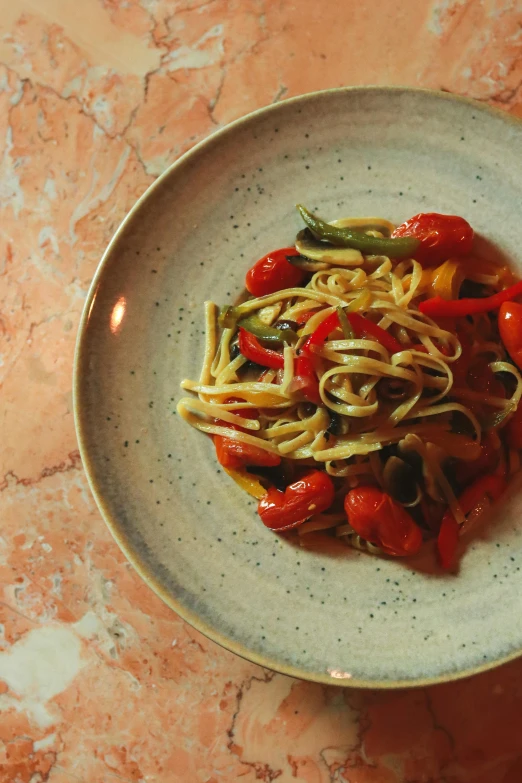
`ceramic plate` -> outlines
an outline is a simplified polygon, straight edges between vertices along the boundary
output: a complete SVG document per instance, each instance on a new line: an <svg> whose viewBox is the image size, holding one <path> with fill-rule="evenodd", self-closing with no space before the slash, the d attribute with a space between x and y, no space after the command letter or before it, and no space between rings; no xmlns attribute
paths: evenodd
<svg viewBox="0 0 522 783"><path fill-rule="evenodd" d="M360 686L393 687L447 680L488 668L522 651L522 524L519 500L515 490L465 552L458 575L440 574L427 554L412 561L378 559L349 549L306 551L264 529L257 516L255 503L218 469L211 440L186 425L175 412L182 377L198 378L203 348L203 301L210 298L220 304L232 302L242 290L246 269L269 250L292 243L300 224L294 206L299 201L327 217L379 215L398 223L421 210L463 214L499 254L507 254L522 273L519 232L522 179L519 157L522 146L522 126L508 116L475 103L446 94L407 89L361 88L327 91L289 100L239 120L195 147L159 178L131 211L111 243L98 270L86 304L76 356L75 409L81 452L93 493L116 540L145 581L182 617L220 644L260 664L301 678Z"/></svg>

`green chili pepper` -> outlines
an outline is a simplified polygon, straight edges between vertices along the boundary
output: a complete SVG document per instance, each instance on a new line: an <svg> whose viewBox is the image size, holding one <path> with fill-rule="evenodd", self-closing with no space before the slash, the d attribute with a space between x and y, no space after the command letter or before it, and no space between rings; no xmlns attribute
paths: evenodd
<svg viewBox="0 0 522 783"><path fill-rule="evenodd" d="M342 307L340 305L335 309L337 309L337 313L343 334L346 340L355 339L355 334Z"/></svg>
<svg viewBox="0 0 522 783"><path fill-rule="evenodd" d="M257 314L253 313L249 315L245 316L241 307L225 306L221 310L218 320L220 328L232 328L241 327L258 338L266 341L280 344L284 342L290 344L296 343L298 339L297 333L287 326L280 328L274 328L263 323Z"/></svg>
<svg viewBox="0 0 522 783"><path fill-rule="evenodd" d="M229 306L225 306L221 308L221 310L218 319L218 323L221 328L235 328L238 318L240 318L242 314L241 310L237 307Z"/></svg>
<svg viewBox="0 0 522 783"><path fill-rule="evenodd" d="M303 205L297 205L298 210L306 225L318 239L326 241L335 246L355 248L368 255L382 255L392 258L408 258L413 256L420 244L419 240L413 237L391 238L383 238L375 237L347 228L342 228L331 225L309 212Z"/></svg>
<svg viewBox="0 0 522 783"><path fill-rule="evenodd" d="M237 326L244 329L259 339L273 343L279 343L284 342L290 344L294 344L298 339L298 335L291 329L287 327L280 329L265 325L257 315L253 314L238 321Z"/></svg>

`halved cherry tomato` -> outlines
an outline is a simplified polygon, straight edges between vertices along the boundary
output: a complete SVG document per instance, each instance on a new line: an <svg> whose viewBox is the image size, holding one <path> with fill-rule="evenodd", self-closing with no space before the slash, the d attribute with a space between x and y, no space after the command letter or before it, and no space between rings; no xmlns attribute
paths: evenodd
<svg viewBox="0 0 522 783"><path fill-rule="evenodd" d="M332 504L334 497L334 485L329 475L321 471L313 470L299 480L291 484L282 492L273 487L269 489L267 493L260 501L258 507L258 512L264 525L273 530L282 531L296 527L311 516L327 510Z"/></svg>
<svg viewBox="0 0 522 783"><path fill-rule="evenodd" d="M302 270L288 262L287 256L298 256L299 252L293 246L276 250L268 254L255 263L253 267L247 272L245 283L247 290L255 297L264 296L286 288L291 288L301 285L307 274Z"/></svg>
<svg viewBox="0 0 522 783"><path fill-rule="evenodd" d="M372 486L361 486L351 490L346 496L344 504L349 523L354 530L366 540L380 547L390 555L399 556L405 556L414 554L418 552L422 543L422 532L407 511L389 495Z"/></svg>
<svg viewBox="0 0 522 783"><path fill-rule="evenodd" d="M319 406L322 402L319 392L319 382L312 363L309 357L302 354L295 359L294 376L291 388L293 392L300 392L305 399Z"/></svg>
<svg viewBox="0 0 522 783"><path fill-rule="evenodd" d="M507 443L510 448L515 449L522 449L522 405L520 402L515 412L507 423L506 428Z"/></svg>
<svg viewBox="0 0 522 783"><path fill-rule="evenodd" d="M280 456L267 451L260 447L238 441L219 435L214 435L214 441L217 458L220 464L224 467L230 469L235 469L246 466L271 467L279 465L281 461Z"/></svg>
<svg viewBox="0 0 522 783"><path fill-rule="evenodd" d="M522 304L512 301L502 303L499 311L498 318L498 325L501 338L511 358L520 369L522 369Z"/></svg>
<svg viewBox="0 0 522 783"><path fill-rule="evenodd" d="M468 254L472 248L474 233L469 223L461 217L457 216L434 213L422 213L413 217L395 229L391 236L396 237L412 236L419 240L421 244L414 256L416 260L427 266L444 261L453 256L460 256Z"/></svg>

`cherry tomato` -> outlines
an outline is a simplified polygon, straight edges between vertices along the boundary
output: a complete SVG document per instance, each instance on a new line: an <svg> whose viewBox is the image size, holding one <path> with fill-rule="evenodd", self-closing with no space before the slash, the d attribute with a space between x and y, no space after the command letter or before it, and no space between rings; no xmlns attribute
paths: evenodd
<svg viewBox="0 0 522 783"><path fill-rule="evenodd" d="M238 441L219 435L214 435L214 442L216 449L216 454L219 462L224 468L235 469L247 466L271 467L279 465L281 461L279 455L271 453L260 447Z"/></svg>
<svg viewBox="0 0 522 783"><path fill-rule="evenodd" d="M520 402L515 412L507 423L506 428L507 443L510 448L517 449L522 449L522 405Z"/></svg>
<svg viewBox="0 0 522 783"><path fill-rule="evenodd" d="M264 296L286 288L291 288L301 285L307 274L302 270L288 262L287 256L299 256L298 252L293 246L273 251L262 258L247 272L245 283L247 290L255 297Z"/></svg>
<svg viewBox="0 0 522 783"><path fill-rule="evenodd" d="M522 304L512 301L502 303L499 311L498 318L498 325L501 338L511 358L520 369L522 369Z"/></svg>
<svg viewBox="0 0 522 783"><path fill-rule="evenodd" d="M459 536L459 526L452 513L448 510L443 518L437 540L437 546L442 567L446 569L451 568L454 562L458 544Z"/></svg>
<svg viewBox="0 0 522 783"><path fill-rule="evenodd" d="M313 470L299 480L287 486L284 492L272 487L260 501L258 507L258 512L263 523L272 530L283 531L296 527L312 515L320 513L328 509L332 504L334 497L334 485L329 475L321 471Z"/></svg>
<svg viewBox="0 0 522 783"><path fill-rule="evenodd" d="M422 543L422 534L420 529L406 510L389 495L372 486L361 486L351 490L346 496L344 504L349 523L354 530L365 539L381 548L390 555L401 556L412 555L419 551Z"/></svg>
<svg viewBox="0 0 522 783"><path fill-rule="evenodd" d="M460 256L468 254L472 248L474 232L470 224L461 217L434 213L422 213L413 217L395 229L391 236L396 237L412 236L419 240L421 244L415 254L415 259L428 266L444 261L453 256Z"/></svg>

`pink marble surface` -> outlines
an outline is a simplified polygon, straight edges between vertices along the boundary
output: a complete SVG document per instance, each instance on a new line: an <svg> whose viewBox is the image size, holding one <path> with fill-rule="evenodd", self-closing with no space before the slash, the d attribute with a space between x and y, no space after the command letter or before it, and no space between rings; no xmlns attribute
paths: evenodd
<svg viewBox="0 0 522 783"><path fill-rule="evenodd" d="M514 0L343 0L294 0L0 0L0 211L0 783L111 783L217 783L236 780L317 783L516 783L522 781L522 660L468 681L419 691L379 692L343 691L295 681L263 670L220 649L181 621L140 582L110 537L91 498L78 456L71 405L71 370L76 328L86 292L102 251L125 213L156 175L197 140L243 113L286 97L330 86L371 83L424 85L468 94L522 116L522 6Z"/></svg>

